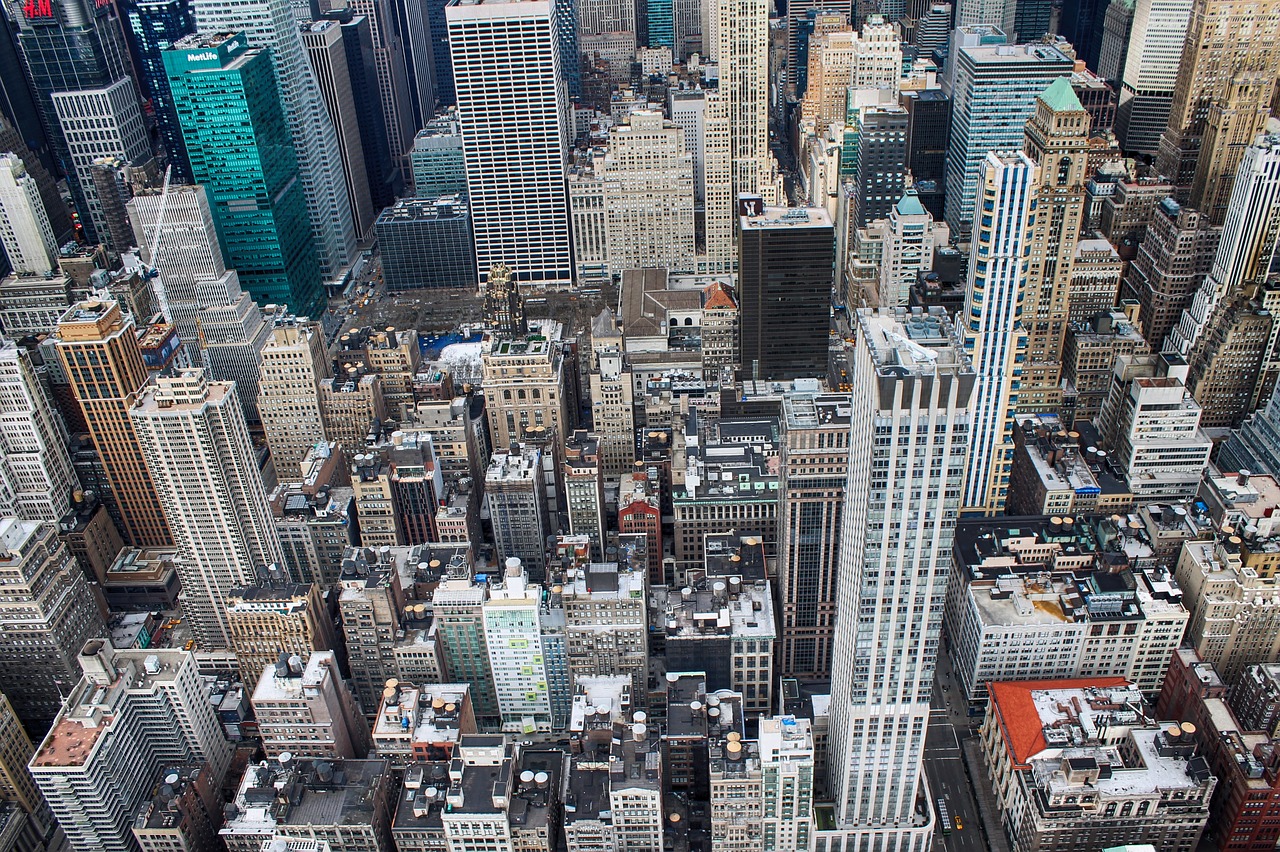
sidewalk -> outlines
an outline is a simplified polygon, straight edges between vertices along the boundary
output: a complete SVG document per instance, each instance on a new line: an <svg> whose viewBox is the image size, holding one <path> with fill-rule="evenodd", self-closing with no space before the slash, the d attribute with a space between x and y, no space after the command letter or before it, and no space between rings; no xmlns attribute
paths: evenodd
<svg viewBox="0 0 1280 852"><path fill-rule="evenodd" d="M999 816L999 809L995 796L988 783L985 765L978 738L970 736L963 739L961 745L965 766L968 773L970 785L977 803L988 847L993 852L1011 852Z"/></svg>

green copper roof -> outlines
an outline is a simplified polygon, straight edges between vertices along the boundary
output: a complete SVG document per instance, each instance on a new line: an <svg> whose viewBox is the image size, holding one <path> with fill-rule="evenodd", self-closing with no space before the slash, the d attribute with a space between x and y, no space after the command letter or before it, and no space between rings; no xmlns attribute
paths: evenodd
<svg viewBox="0 0 1280 852"><path fill-rule="evenodd" d="M1038 97L1055 112L1085 111L1067 77L1057 77Z"/></svg>
<svg viewBox="0 0 1280 852"><path fill-rule="evenodd" d="M917 192L913 189L908 189L897 204L897 212L901 215L924 215L926 211L919 200Z"/></svg>

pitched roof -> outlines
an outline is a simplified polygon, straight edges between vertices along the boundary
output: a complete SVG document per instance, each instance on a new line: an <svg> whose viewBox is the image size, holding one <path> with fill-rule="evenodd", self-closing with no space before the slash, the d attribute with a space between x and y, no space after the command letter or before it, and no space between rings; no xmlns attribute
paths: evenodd
<svg viewBox="0 0 1280 852"><path fill-rule="evenodd" d="M910 215L923 215L927 212L919 200L917 191L914 189L908 189L896 205L897 212L901 215L905 216Z"/></svg>
<svg viewBox="0 0 1280 852"><path fill-rule="evenodd" d="M1068 78L1064 76L1056 78L1038 97L1055 112L1082 112L1084 109Z"/></svg>
<svg viewBox="0 0 1280 852"><path fill-rule="evenodd" d="M732 296L722 282L714 282L704 289L704 309L733 309L737 307Z"/></svg>

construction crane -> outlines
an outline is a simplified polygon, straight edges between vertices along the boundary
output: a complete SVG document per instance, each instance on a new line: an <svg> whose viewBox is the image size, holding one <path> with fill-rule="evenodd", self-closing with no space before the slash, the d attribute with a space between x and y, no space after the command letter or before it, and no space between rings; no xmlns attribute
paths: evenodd
<svg viewBox="0 0 1280 852"><path fill-rule="evenodd" d="M155 231L149 247L146 263L145 279L151 281L156 302L167 321L173 322L173 318L170 312L164 287L159 277L159 270L156 263L166 211L171 181L172 165L166 167L155 223Z"/></svg>

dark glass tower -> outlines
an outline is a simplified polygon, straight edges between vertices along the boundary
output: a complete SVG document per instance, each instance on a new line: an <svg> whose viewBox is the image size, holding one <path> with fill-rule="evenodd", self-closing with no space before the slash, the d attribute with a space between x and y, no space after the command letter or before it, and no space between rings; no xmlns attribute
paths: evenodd
<svg viewBox="0 0 1280 852"><path fill-rule="evenodd" d="M120 0L128 43L137 73L141 95L150 105L155 117L156 129L173 170L173 180L178 183L192 183L192 175L176 111L174 107L161 53L179 39L196 31L195 18L187 0Z"/></svg>
<svg viewBox="0 0 1280 852"><path fill-rule="evenodd" d="M53 93L107 87L132 74L131 63L117 6L109 0L10 0L10 18L17 22L19 48L33 88L37 107L58 168L66 176L88 240L95 243L98 238L87 212L89 208L53 105Z"/></svg>
<svg viewBox="0 0 1280 852"><path fill-rule="evenodd" d="M320 17L339 21L342 25L342 35L353 96L358 114L358 124L373 208L379 211L395 203L396 198L403 192L403 176L391 159L390 151L375 62L371 27L366 16L355 16L350 9L340 9L325 13Z"/></svg>
<svg viewBox="0 0 1280 852"><path fill-rule="evenodd" d="M427 24L430 31L431 49L434 66L434 84L437 103L442 107L452 106L456 104L456 98L445 8L450 0L425 0L426 8Z"/></svg>
<svg viewBox="0 0 1280 852"><path fill-rule="evenodd" d="M740 362L745 379L783 381L805 377L824 377L827 373L831 296L834 277L835 246L833 222L823 208L784 208L764 207L758 196L739 196L739 256Z"/></svg>

